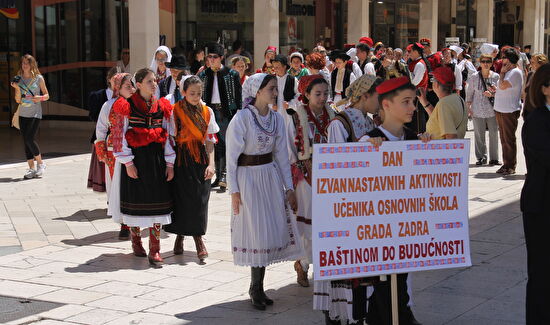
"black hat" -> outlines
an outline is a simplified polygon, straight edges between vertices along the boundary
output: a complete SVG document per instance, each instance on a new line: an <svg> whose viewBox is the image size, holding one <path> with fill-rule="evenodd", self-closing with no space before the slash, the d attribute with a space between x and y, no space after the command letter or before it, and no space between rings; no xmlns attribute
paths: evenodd
<svg viewBox="0 0 550 325"><path fill-rule="evenodd" d="M171 61L166 63L166 67L181 70L189 70L190 68L184 55L179 54L177 55L172 56Z"/></svg>
<svg viewBox="0 0 550 325"><path fill-rule="evenodd" d="M206 50L207 54L216 54L220 56L224 56L224 49L222 45L218 43L214 43L214 42L206 45Z"/></svg>
<svg viewBox="0 0 550 325"><path fill-rule="evenodd" d="M276 62L278 62L285 66L289 67L288 60L286 56L281 54L277 54L274 59L271 60L271 63Z"/></svg>
<svg viewBox="0 0 550 325"><path fill-rule="evenodd" d="M350 60L350 57L345 51L341 50L334 50L330 53L329 57L331 61L335 61L336 59L340 59L344 61L346 61Z"/></svg>

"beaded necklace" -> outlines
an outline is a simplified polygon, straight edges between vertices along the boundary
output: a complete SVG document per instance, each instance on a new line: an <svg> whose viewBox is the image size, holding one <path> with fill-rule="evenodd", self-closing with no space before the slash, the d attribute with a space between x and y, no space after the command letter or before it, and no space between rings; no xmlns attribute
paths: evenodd
<svg viewBox="0 0 550 325"><path fill-rule="evenodd" d="M268 126L271 126L271 129L268 129L263 126L258 119L254 111L248 106L247 105L247 109L250 110L251 114L252 114L255 125L260 129L260 131L268 136L273 136L276 134L277 128L277 119L275 119L274 123L271 123L273 119L273 113L270 109L269 114Z"/></svg>

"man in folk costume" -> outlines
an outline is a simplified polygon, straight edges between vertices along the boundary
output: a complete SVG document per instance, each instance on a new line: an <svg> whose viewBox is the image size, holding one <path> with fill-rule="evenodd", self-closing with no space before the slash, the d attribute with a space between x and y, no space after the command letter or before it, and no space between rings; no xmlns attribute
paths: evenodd
<svg viewBox="0 0 550 325"><path fill-rule="evenodd" d="M126 224L131 227L132 248L135 256L142 257L148 256L142 246L140 229L144 227L149 228L149 263L155 267L159 267L163 262L160 252L160 235L161 225L171 224L172 200L168 181L172 179L174 174L173 165L175 158L175 153L171 144L167 143L169 123L172 113L172 105L164 98L158 99L153 95L156 89L155 73L147 68L137 70L135 77L136 85L139 90L126 100L119 98L112 107L118 115L117 122L111 128L113 143L113 150L116 161L113 181L109 198L108 215L112 215L114 221Z"/></svg>
<svg viewBox="0 0 550 325"><path fill-rule="evenodd" d="M294 267L297 274L297 282L304 287L308 287L309 283L307 274L312 258L311 234L312 208L312 189L311 185L312 175L312 156L314 143L327 143L327 127L335 115L335 111L327 104L329 93L328 83L320 74L304 76L300 79L298 89L300 93L299 103L293 107L292 121L287 125L288 147L294 186L296 192L298 207L296 218L299 232L304 246L304 256L295 262Z"/></svg>
<svg viewBox="0 0 550 325"><path fill-rule="evenodd" d="M166 67L170 70L170 75L163 80L159 82L157 90L155 94L156 98L161 98L165 97L169 94L172 94L174 96L175 102L181 100L181 96L178 82L177 81L179 75L190 69L190 68L184 55L174 55L170 62L165 63Z"/></svg>
<svg viewBox="0 0 550 325"><path fill-rule="evenodd" d="M368 132L374 129L374 123L366 113L376 113L379 107L376 87L383 81L379 78L369 75L363 75L347 88L346 100L341 105L347 106L344 110L337 114L328 126L328 143L334 143L355 142ZM364 281L360 279L325 281L314 281L314 309L324 311L326 324L353 324L365 319L367 311L367 287L359 285ZM373 291L372 287L368 287L369 294Z"/></svg>
<svg viewBox="0 0 550 325"><path fill-rule="evenodd" d="M226 131L230 121L239 108L242 106L242 89L240 81L240 76L238 72L222 65L222 61L224 56L224 49L222 45L217 43L211 43L207 48L207 59L210 64L210 66L199 74L199 78L203 81L204 89L202 99L207 106L213 109L216 120L220 129L218 136L218 142L215 147L216 175L216 181L210 186L215 187L220 186L220 192L225 192L227 186L226 177Z"/></svg>
<svg viewBox="0 0 550 325"><path fill-rule="evenodd" d="M286 56L279 54L272 60L272 65L276 76L278 92L277 99L277 104L272 108L284 117L285 124L290 122L290 116L287 112L288 107L290 102L298 96L298 80L294 77L287 73L289 69L288 61Z"/></svg>
<svg viewBox="0 0 550 325"><path fill-rule="evenodd" d="M425 92L428 86L429 79L428 70L424 58L424 46L417 42L408 46L407 49L410 53L409 56L411 60L408 65L411 76L411 82L420 92ZM424 108L418 102L417 109L414 114L412 121L406 126L418 133L421 133L425 131L427 118L427 114Z"/></svg>
<svg viewBox="0 0 550 325"><path fill-rule="evenodd" d="M346 97L345 92L348 86L355 81L356 77L352 70L347 68L347 63L350 58L344 51L338 50L333 50L331 53L330 58L335 64L336 68L332 71L331 75L332 99L333 102L338 102Z"/></svg>
<svg viewBox="0 0 550 325"><path fill-rule="evenodd" d="M439 67L443 66L443 56L441 52L432 52L431 47L431 40L428 38L422 38L419 42L424 48L425 63L428 71L428 77L431 78L433 71ZM427 93L426 93L428 100L434 108L439 99L433 90L430 81L428 81Z"/></svg>

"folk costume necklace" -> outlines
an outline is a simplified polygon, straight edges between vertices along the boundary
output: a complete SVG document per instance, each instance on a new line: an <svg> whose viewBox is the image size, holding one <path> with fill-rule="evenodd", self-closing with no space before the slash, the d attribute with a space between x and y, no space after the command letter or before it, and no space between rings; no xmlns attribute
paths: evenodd
<svg viewBox="0 0 550 325"><path fill-rule="evenodd" d="M327 134L326 131L329 123L329 115L324 106L320 117L320 121L313 113L309 105L305 105L305 109L308 115L308 121L314 123L315 127L314 138L314 143L321 143L324 138L326 143Z"/></svg>
<svg viewBox="0 0 550 325"><path fill-rule="evenodd" d="M269 117L269 118L267 122L267 128L262 125L258 119L255 112L248 106L247 105L247 109L249 109L252 114L253 118L255 124L261 132L268 136L272 137L276 134L277 130L277 119L273 119L273 114L274 114L270 109L268 113ZM274 123L271 122L273 121Z"/></svg>

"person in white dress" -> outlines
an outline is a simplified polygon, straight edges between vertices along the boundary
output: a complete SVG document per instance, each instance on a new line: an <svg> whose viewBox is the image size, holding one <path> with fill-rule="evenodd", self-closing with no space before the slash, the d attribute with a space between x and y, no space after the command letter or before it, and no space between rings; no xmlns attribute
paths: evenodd
<svg viewBox="0 0 550 325"><path fill-rule="evenodd" d="M270 305L274 302L265 295L263 284L266 266L278 262L292 260L302 257L303 251L292 209L296 211L296 198L293 187L283 117L269 108L275 103L277 96L276 76L262 73L258 73L248 77L243 86L243 108L239 110L230 122L227 132L227 177L232 207L231 230L231 241L234 264L251 267L251 282L249 293L253 306L259 310L266 310L266 305Z"/></svg>
<svg viewBox="0 0 550 325"><path fill-rule="evenodd" d="M138 91L126 100L120 99L115 102L112 109L118 114L117 121L111 128L114 155L116 159L113 181L112 181L107 214L112 216L114 221L118 223L123 223L131 227L132 248L134 255L141 257L147 256L141 242L140 228L149 227L149 261L152 266L159 267L163 262L160 252L160 225L171 224L172 198L168 182L173 178L174 172L173 165L176 157L173 147L168 141L169 136L168 131L173 108L165 98L158 99L153 95L157 86L154 72L146 68L137 71L134 77Z"/></svg>
<svg viewBox="0 0 550 325"><path fill-rule="evenodd" d="M311 183L312 177L312 165L313 143L327 143L327 128L330 122L335 116L336 112L328 105L329 91L328 82L319 74L302 76L299 82L300 101L295 102L292 108L295 113L291 115L292 119L287 125L287 132L288 148L294 187L295 187L298 204L296 219L300 236L304 247L304 256L295 262L294 268L297 273L297 283L304 287L309 287L309 282L307 273L312 259L312 213L311 209L312 191Z"/></svg>

